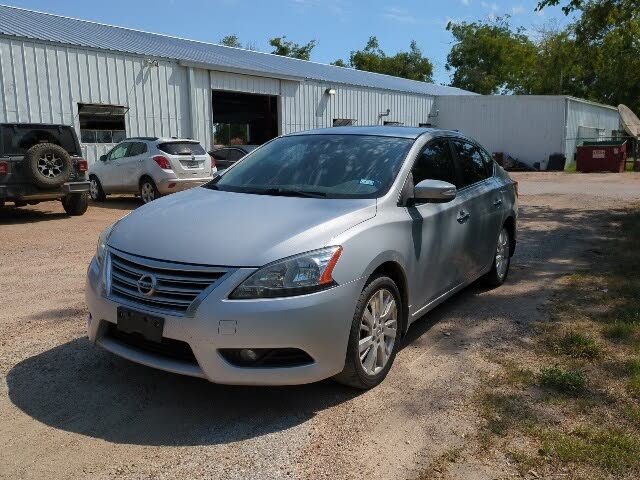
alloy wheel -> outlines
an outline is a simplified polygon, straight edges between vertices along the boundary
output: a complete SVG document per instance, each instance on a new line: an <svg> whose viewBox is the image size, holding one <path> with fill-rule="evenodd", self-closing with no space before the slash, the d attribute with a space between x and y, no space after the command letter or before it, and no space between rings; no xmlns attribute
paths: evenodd
<svg viewBox="0 0 640 480"><path fill-rule="evenodd" d="M141 197L144 203L148 203L154 200L155 198L155 191L153 185L148 182L144 182L141 187Z"/></svg>
<svg viewBox="0 0 640 480"><path fill-rule="evenodd" d="M97 181L94 177L90 181L90 195L93 200L97 200L99 196L99 189Z"/></svg>
<svg viewBox="0 0 640 480"><path fill-rule="evenodd" d="M62 174L64 169L64 164L63 160L59 157L52 153L45 153L38 161L37 165L38 169L43 176L47 178L54 178Z"/></svg>
<svg viewBox="0 0 640 480"><path fill-rule="evenodd" d="M359 354L360 361L365 373L372 376L381 372L387 364L391 356L394 346L398 323L398 310L395 298L389 290L382 288L374 293L369 300L364 310L360 323Z"/></svg>
<svg viewBox="0 0 640 480"><path fill-rule="evenodd" d="M506 274L508 268L509 258L509 235L506 229L503 228L500 233L499 236L496 249L495 262L496 273L501 280Z"/></svg>

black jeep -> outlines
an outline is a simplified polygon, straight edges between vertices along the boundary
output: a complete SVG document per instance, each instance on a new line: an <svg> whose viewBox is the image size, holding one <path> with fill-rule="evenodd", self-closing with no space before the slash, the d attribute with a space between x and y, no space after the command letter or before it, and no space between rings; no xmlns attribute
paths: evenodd
<svg viewBox="0 0 640 480"><path fill-rule="evenodd" d="M75 130L71 126L61 125L24 123L2 123L0 127L0 207L8 201L19 207L29 204L33 205L43 201L60 200L66 212L70 215L81 215L86 212L88 205L88 192L90 185L86 178L87 162L81 156L81 150Z"/></svg>

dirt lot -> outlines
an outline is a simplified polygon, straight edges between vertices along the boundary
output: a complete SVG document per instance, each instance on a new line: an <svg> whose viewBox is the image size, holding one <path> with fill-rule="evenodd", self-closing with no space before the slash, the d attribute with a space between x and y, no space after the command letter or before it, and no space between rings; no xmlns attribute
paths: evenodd
<svg viewBox="0 0 640 480"><path fill-rule="evenodd" d="M0 311L0 478L115 478L132 479L219 478L418 478L427 471L440 475L438 462L456 449L480 441L476 434L482 422L473 395L481 379L498 367L486 359L518 342L527 342L529 325L541 317L544 305L562 275L589 264L589 244L604 233L611 211L640 198L640 174L618 175L515 174L520 183L521 217L519 244L507 285L491 292L473 285L413 325L388 379L379 387L366 393L355 392L328 381L300 387L254 388L221 386L157 371L130 363L92 346L84 336L85 311L83 293L85 272L100 230L139 204L134 199L111 199L80 217L68 218L56 202L18 210L0 209L0 289L3 307ZM517 475L509 461L486 461L463 457L447 470L451 478L502 478Z"/></svg>

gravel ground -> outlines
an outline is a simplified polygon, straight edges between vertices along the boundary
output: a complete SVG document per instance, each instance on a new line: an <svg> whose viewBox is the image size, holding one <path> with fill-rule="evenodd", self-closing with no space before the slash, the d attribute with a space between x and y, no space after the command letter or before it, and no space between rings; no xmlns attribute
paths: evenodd
<svg viewBox="0 0 640 480"><path fill-rule="evenodd" d="M519 244L508 283L492 292L473 285L414 324L385 383L370 392L355 392L329 381L299 387L259 388L220 386L135 365L92 346L84 337L84 276L100 230L139 204L134 199L114 198L102 205L93 205L84 217L68 218L56 202L17 210L0 209L0 289L3 307L0 311L0 479L112 478L143 479L210 478L215 479L416 478L440 457L456 448L475 444L480 421L472 395L481 378L497 368L487 360L490 353L498 355L516 341L527 341L527 324L538 319L558 277L579 267L582 253L600 232L611 210L640 199L640 174L550 174L513 174L520 183L521 219ZM509 463L462 458L449 473L455 478L494 478L512 475Z"/></svg>

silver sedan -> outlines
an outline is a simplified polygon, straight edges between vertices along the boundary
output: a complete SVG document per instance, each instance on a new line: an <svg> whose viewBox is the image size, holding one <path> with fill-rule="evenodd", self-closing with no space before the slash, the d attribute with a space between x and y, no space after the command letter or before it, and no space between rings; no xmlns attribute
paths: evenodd
<svg viewBox="0 0 640 480"><path fill-rule="evenodd" d="M134 211L104 231L88 271L86 298L89 307L88 330L90 340L118 355L155 368L229 384L300 384L330 377L357 388L370 388L380 383L390 370L403 335L415 320L478 278L495 287L505 282L516 243L517 185L478 143L456 132L406 127L341 127L282 136L260 147L206 185L159 200Z"/></svg>

